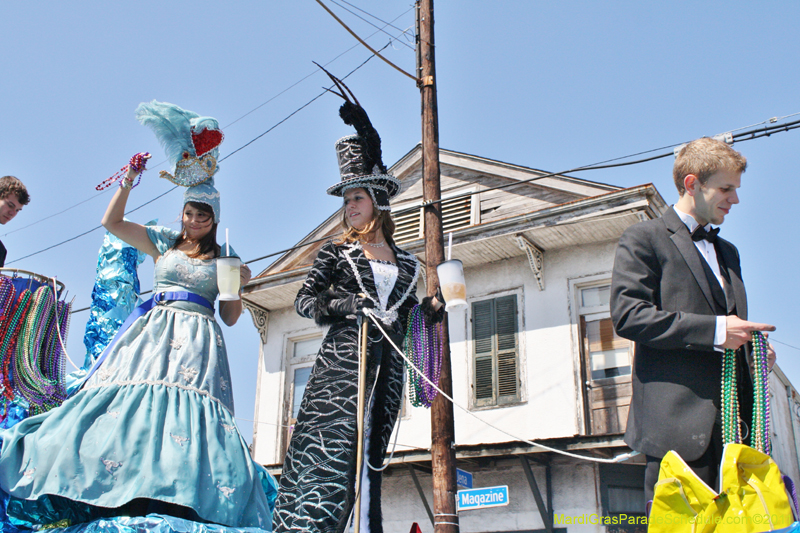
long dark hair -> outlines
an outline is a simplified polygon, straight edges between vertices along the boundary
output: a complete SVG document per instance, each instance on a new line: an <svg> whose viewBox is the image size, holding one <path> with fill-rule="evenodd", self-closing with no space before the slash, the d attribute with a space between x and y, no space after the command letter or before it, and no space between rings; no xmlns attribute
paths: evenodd
<svg viewBox="0 0 800 533"><path fill-rule="evenodd" d="M208 257L213 258L219 257L221 252L221 248L216 242L217 224L218 223L214 222L209 232L200 240L195 248L186 254L190 258ZM214 216L212 208L208 204L190 201L185 204L201 212L210 216L213 221ZM182 222L181 232L172 248L177 249L179 245L186 241L186 231ZM183 209L180 216L183 221Z"/></svg>

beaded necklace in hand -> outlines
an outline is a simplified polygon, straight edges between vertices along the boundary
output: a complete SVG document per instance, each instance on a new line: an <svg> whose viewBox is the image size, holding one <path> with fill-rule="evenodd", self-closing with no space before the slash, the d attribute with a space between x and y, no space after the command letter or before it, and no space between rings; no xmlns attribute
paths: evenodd
<svg viewBox="0 0 800 533"><path fill-rule="evenodd" d="M405 353L407 358L418 368L438 387L441 371L443 329L441 322L430 326L425 323L424 314L420 305L415 305L410 312L405 340ZM408 369L410 385L410 399L413 406L418 407L430 407L438 391L414 369L408 364Z"/></svg>
<svg viewBox="0 0 800 533"><path fill-rule="evenodd" d="M141 174L146 169L147 157L151 155L147 152L142 153L138 153L131 157L129 164L122 167L119 171L96 186L96 190L101 191L118 182L120 187L129 189L138 185L141 180ZM125 183L127 180L126 176L129 169L132 169L139 174L135 183L130 183L126 188Z"/></svg>
<svg viewBox="0 0 800 533"><path fill-rule="evenodd" d="M759 332L753 332L753 352L755 371L754 380L754 405L753 434L750 445L766 454L771 454L770 426L770 409L769 394L768 345L765 337Z"/></svg>
<svg viewBox="0 0 800 533"><path fill-rule="evenodd" d="M760 332L754 331L752 335L754 366L754 407L751 436L751 447L766 454L771 454L770 426L770 411L768 370L768 346L765 337ZM740 424L740 419L736 373L737 365L737 356L735 350L725 350L723 357L721 396L723 444L734 443L741 443Z"/></svg>

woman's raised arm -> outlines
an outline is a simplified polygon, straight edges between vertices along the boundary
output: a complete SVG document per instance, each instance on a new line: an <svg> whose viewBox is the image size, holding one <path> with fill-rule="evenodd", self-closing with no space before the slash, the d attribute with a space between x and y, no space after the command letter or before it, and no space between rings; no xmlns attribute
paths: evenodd
<svg viewBox="0 0 800 533"><path fill-rule="evenodd" d="M121 185L113 197L102 219L101 223L108 231L128 244L149 255L156 259L161 255L148 236L145 226L132 222L124 220L125 209L132 185L139 172L129 167L126 177L122 181ZM148 154L145 158L150 159Z"/></svg>

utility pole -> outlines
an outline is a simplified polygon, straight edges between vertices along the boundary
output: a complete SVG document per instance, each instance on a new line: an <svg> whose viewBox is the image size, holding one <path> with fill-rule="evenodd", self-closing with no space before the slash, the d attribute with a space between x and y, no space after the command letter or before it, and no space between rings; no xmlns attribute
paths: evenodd
<svg viewBox="0 0 800 533"><path fill-rule="evenodd" d="M444 261L444 245L442 223L438 123L438 110L436 86L435 67L433 0L416 0L417 22L417 61L419 84L421 95L424 222L426 280L429 293L440 284L435 266ZM456 511L456 482L455 439L453 405L441 395L437 395L431 407L431 421L434 523L434 533L458 533L459 529ZM448 326L446 320L443 329L443 343L441 373L439 388L452 398L452 382Z"/></svg>

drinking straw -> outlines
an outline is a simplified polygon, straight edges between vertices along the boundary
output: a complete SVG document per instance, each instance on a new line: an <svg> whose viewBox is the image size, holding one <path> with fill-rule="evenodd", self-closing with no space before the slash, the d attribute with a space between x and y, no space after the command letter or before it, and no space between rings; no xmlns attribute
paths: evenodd
<svg viewBox="0 0 800 533"><path fill-rule="evenodd" d="M449 261L451 258L452 249L452 245L453 231L449 232L448 243L447 260Z"/></svg>

